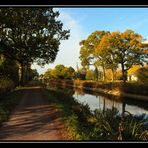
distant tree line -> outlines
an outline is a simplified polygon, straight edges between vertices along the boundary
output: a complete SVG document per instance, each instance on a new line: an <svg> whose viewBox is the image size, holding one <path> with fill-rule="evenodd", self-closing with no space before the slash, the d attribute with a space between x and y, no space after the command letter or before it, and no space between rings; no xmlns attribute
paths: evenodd
<svg viewBox="0 0 148 148"><path fill-rule="evenodd" d="M75 70L71 67L67 67L61 64L58 65L54 67L56 68L52 69L49 69L45 72L44 77L46 79L73 79L75 76Z"/></svg>
<svg viewBox="0 0 148 148"><path fill-rule="evenodd" d="M43 78L46 79L66 79L73 80L77 79L84 80L93 80L97 81L100 76L101 78L101 72L96 68L95 70L91 70L83 68L79 68L76 70L72 67L67 67L61 64L57 65L56 64L55 68L51 69L49 69L44 73ZM116 79L120 79L121 75L121 71L117 71L116 76L115 74L116 78ZM107 77L109 81L111 78L111 72L109 69L107 72L108 77Z"/></svg>

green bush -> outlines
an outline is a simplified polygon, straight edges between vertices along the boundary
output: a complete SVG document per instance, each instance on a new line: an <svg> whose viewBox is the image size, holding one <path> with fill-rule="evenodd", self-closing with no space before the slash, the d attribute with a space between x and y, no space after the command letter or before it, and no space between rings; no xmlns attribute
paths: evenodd
<svg viewBox="0 0 148 148"><path fill-rule="evenodd" d="M8 78L0 78L0 95L4 94L4 93L8 92L14 88L15 86L14 82L10 79Z"/></svg>
<svg viewBox="0 0 148 148"><path fill-rule="evenodd" d="M0 79L3 78L8 78L12 80L14 80L12 81L16 84L14 85L18 85L19 83L19 68L18 63L14 60L8 58L8 57L6 58L5 56L1 55L0 56Z"/></svg>
<svg viewBox="0 0 148 148"><path fill-rule="evenodd" d="M6 120L7 120L7 114L4 110L4 108L3 110L0 106L0 123Z"/></svg>

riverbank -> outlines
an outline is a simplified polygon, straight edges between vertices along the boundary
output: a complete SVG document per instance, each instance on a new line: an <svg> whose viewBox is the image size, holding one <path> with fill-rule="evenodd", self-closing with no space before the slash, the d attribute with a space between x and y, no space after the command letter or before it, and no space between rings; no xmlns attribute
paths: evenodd
<svg viewBox="0 0 148 148"><path fill-rule="evenodd" d="M85 105L78 102L72 97L71 92L55 89L49 88L49 89L42 86L35 85L30 83L29 87L18 88L19 94L16 90L17 97L15 94L13 97L11 96L11 101L15 99L15 105L19 102L19 104L11 115L8 122L4 124L1 130L0 139L4 139L23 140L46 140L51 139L70 140L108 140L112 141L117 140L122 140L126 141L133 140L148 141L147 127L144 123L142 118L137 118L133 116L129 115L122 116L118 115L118 111L115 107L108 109L102 110L98 109L91 111L88 105ZM15 109L12 103L8 105L11 109ZM120 127L122 127L123 131L120 131ZM7 104L3 104L2 107L3 107ZM5 107L8 109L8 106Z"/></svg>
<svg viewBox="0 0 148 148"><path fill-rule="evenodd" d="M61 111L62 115L61 117L66 124L67 130L71 141L72 140L111 140L109 141L116 140L138 140L142 141L148 139L147 134L147 128L144 126L143 119L139 118L135 118L135 117L129 114L126 115L121 118L118 114L118 112L117 108L107 109L103 110L97 109L93 111L91 111L88 105L82 104L76 101L72 96L70 92L71 91L66 91L56 88L46 88L48 89L44 89L44 93L49 99L50 103L53 103L57 108L57 109ZM121 132L120 130L120 126L121 126L123 130Z"/></svg>
<svg viewBox="0 0 148 148"><path fill-rule="evenodd" d="M115 97L124 98L124 97L136 100L143 101L148 101L148 85L145 85L133 83L113 82L105 82L107 83L101 82L88 81L78 80L48 80L45 82L47 85L52 84L53 86L60 85L66 87L77 87L83 89L92 91L107 95L109 95Z"/></svg>

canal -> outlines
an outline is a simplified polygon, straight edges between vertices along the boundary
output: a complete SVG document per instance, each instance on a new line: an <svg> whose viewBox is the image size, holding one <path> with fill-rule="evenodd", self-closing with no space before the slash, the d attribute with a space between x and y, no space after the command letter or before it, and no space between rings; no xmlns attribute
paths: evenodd
<svg viewBox="0 0 148 148"><path fill-rule="evenodd" d="M146 102L141 102L133 100L126 98L119 98L107 97L98 93L97 93L76 88L73 88L74 92L73 96L79 103L88 104L90 108L90 110L94 111L96 109L102 110L111 109L114 107L117 108L120 114L124 111L126 111L132 114L133 115L141 116L142 115L146 117L144 118L148 118L148 103Z"/></svg>
<svg viewBox="0 0 148 148"><path fill-rule="evenodd" d="M120 112L118 113L121 114L125 111L133 115L134 116L142 116L144 120L145 119L148 120L148 102L145 102L137 101L133 99L125 98L117 98L109 96L105 96L101 94L89 90L85 90L81 88L64 87L58 86L58 88L67 93L71 96L77 101L80 103L88 105L91 111L93 111L97 109L102 110L102 111L107 109L118 108L116 109Z"/></svg>

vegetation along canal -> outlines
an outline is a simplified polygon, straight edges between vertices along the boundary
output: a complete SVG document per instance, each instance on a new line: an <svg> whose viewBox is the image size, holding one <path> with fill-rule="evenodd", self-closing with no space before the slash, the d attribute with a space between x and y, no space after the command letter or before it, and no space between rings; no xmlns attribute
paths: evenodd
<svg viewBox="0 0 148 148"><path fill-rule="evenodd" d="M118 110L118 114L120 115L124 112L125 112L132 115L136 117L140 117L144 119L145 119L145 123L148 124L148 105L146 102L136 101L137 100L131 101L130 99L126 98L117 98L109 96L105 96L101 94L94 92L90 91L80 88L71 88L73 87L66 88L62 87L58 87L58 89L63 89L61 90L67 93L72 96L75 100L82 104L86 105L86 103L89 107L91 111L95 111L97 109L103 111L107 110L105 109L110 109L115 108Z"/></svg>
<svg viewBox="0 0 148 148"><path fill-rule="evenodd" d="M125 110L134 115L140 115L142 114L148 117L148 109L144 104L143 102L143 106L141 102L141 104L138 104L138 102L133 103L135 104L129 102L129 100L125 98L125 100L121 100L121 99L118 101L114 99L109 98L98 94L93 94L92 92L84 91L85 90L81 91L77 89L74 89L75 92L73 96L76 100L81 103L88 104L91 110L100 109L102 110L107 108L111 109L113 107L117 108L119 111L119 113L122 113L123 107L125 107Z"/></svg>

